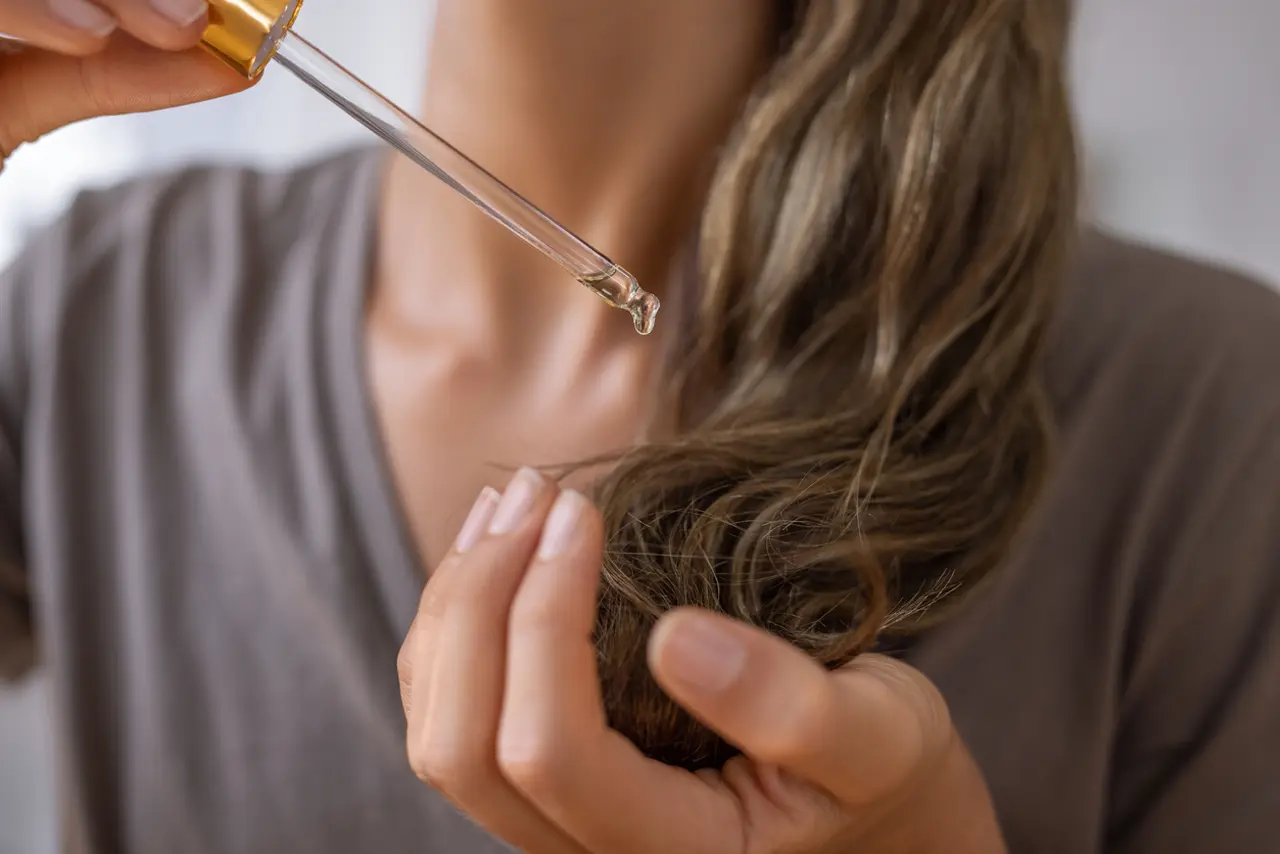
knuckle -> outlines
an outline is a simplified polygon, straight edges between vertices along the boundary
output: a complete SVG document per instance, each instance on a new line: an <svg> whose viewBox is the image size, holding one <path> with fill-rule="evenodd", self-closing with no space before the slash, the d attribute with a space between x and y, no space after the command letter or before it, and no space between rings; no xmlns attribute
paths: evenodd
<svg viewBox="0 0 1280 854"><path fill-rule="evenodd" d="M397 657L397 671L401 695L402 705L407 713L409 709L413 682L413 657L410 651L410 644L407 640L402 647Z"/></svg>
<svg viewBox="0 0 1280 854"><path fill-rule="evenodd" d="M762 740L769 757L779 761L802 759L820 749L826 732L830 727L830 702L827 694L820 692L800 692L788 698L788 712L778 718L775 724L769 727Z"/></svg>
<svg viewBox="0 0 1280 854"><path fill-rule="evenodd" d="M413 772L420 780L429 785L433 785L426 751L420 747L416 740L411 735L406 742L406 754L409 766Z"/></svg>
<svg viewBox="0 0 1280 854"><path fill-rule="evenodd" d="M887 708L900 707L903 716L917 726L918 748L924 757L940 748L948 741L952 725L948 705L938 688L920 671L889 659L872 659L866 672L870 678L867 687L868 694Z"/></svg>
<svg viewBox="0 0 1280 854"><path fill-rule="evenodd" d="M446 612L449 599L448 593L447 576L437 576L428 582L420 601L416 621L422 629L428 630L435 625Z"/></svg>
<svg viewBox="0 0 1280 854"><path fill-rule="evenodd" d="M497 764L502 775L521 791L536 799L544 799L563 791L568 781L568 765L566 752L551 747L548 743L522 744L517 745L505 742L499 744Z"/></svg>
<svg viewBox="0 0 1280 854"><path fill-rule="evenodd" d="M120 100L115 96L114 77L95 56L80 60L78 79L84 102L93 115L104 115L115 111Z"/></svg>
<svg viewBox="0 0 1280 854"><path fill-rule="evenodd" d="M938 757L944 754L954 734L953 724L948 705L939 690L921 674L911 680L912 690L916 696L915 704L920 711L918 719L922 728L921 737L921 748L925 758Z"/></svg>
<svg viewBox="0 0 1280 854"><path fill-rule="evenodd" d="M563 603L554 595L549 595L550 591L536 590L526 587L519 592L511 608L509 623L512 630L520 632L552 633L560 631L565 623Z"/></svg>
<svg viewBox="0 0 1280 854"><path fill-rule="evenodd" d="M81 59L85 59L101 52L103 48L103 40L96 38L79 38L62 43L57 52L66 56Z"/></svg>
<svg viewBox="0 0 1280 854"><path fill-rule="evenodd" d="M508 550L496 548L479 550L464 572L460 572L455 582L456 598L472 603L483 602L510 601L524 564Z"/></svg>
<svg viewBox="0 0 1280 854"><path fill-rule="evenodd" d="M486 769L493 763L469 750L456 746L432 744L426 739L410 749L410 766L419 779L437 791L447 795L456 801L466 800L484 785L487 776Z"/></svg>
<svg viewBox="0 0 1280 854"><path fill-rule="evenodd" d="M402 644L397 655L397 672L401 681L406 682L411 681L414 664L414 660L413 645L414 637L411 633Z"/></svg>

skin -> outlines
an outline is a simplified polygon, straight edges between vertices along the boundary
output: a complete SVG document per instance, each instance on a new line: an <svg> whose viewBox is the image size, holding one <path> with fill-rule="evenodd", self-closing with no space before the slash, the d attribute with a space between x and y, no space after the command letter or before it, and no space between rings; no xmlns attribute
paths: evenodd
<svg viewBox="0 0 1280 854"><path fill-rule="evenodd" d="M780 641L708 614L678 610L659 623L649 650L655 677L676 700L745 751L721 773L692 775L647 761L604 724L590 639L602 537L600 517L576 492L567 491L556 538L542 536L559 488L527 473L512 483L533 484L510 531L485 533L501 489L515 502L507 473L516 465L554 464L621 447L664 429L650 402L662 339L636 337L626 316L589 297L561 272L399 157L385 175L377 269L368 294L366 336L370 386L397 488L428 577L419 615L400 655L410 762L418 773L487 829L532 854L658 852L837 852L993 854L1004 850L986 786L951 724L944 701L923 676L902 664L870 656L829 674ZM715 156L753 81L769 61L774 25L771 0L538 0L441 0L423 116L426 123L638 276L675 314L681 297L677 271L694 228ZM0 30L39 46L0 60L0 158L57 127L92 116L161 108L236 92L245 82L195 49L204 18L171 24L140 0L99 0L114 29L75 30L58 21L51 0L0 0ZM560 544L540 559L533 554L541 538ZM458 538L470 506L475 522Z"/></svg>
<svg viewBox="0 0 1280 854"><path fill-rule="evenodd" d="M411 763L418 775L488 830L528 854L740 854L873 852L877 854L994 854L1005 850L979 771L951 728L944 701L922 675L889 659L868 655L838 673L828 673L783 641L720 617L688 610L673 612L660 623L649 643L650 667L667 693L746 752L717 772L690 773L649 760L607 725L599 692L592 632L603 540L602 520L587 500L524 470L501 498L492 489L482 492L454 547L429 581L399 661Z"/></svg>
<svg viewBox="0 0 1280 854"><path fill-rule="evenodd" d="M422 116L425 123L629 270L664 299L665 317L675 316L679 295L667 283L695 226L714 155L768 56L773 23L767 2L651 0L598 4L575 0L448 0L439 4ZM369 306L368 344L373 390L402 500L426 567L439 561L481 486L502 488L515 466L562 463L621 448L640 438L636 425L651 422L649 389L668 323L647 339L635 336L625 314L589 297L561 271L402 157L394 159L385 186L378 271Z"/></svg>
<svg viewBox="0 0 1280 854"><path fill-rule="evenodd" d="M101 0L79 28L68 21L75 13L54 14L55 7L64 10L76 0L0 0L0 31L40 48L0 56L0 167L19 145L30 142L60 127L91 117L161 109L229 94L245 87L245 81L195 48L207 19L202 13L180 25L156 13L144 0Z"/></svg>

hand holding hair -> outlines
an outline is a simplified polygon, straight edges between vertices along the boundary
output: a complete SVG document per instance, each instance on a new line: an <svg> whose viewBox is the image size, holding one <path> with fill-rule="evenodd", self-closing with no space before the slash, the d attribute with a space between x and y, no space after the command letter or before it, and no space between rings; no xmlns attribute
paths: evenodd
<svg viewBox="0 0 1280 854"><path fill-rule="evenodd" d="M718 770L687 771L654 761L609 726L601 693L594 635L603 535L601 517L586 499L525 470L516 476L503 497L489 489L480 497L450 553L429 581L399 661L408 732L408 755L415 772L487 830L529 854L770 854L774 852L873 852L877 854L999 854L1005 850L985 782L953 728L942 696L921 674L893 660L867 655L832 673L776 637L717 615L693 609L673 611L660 620L648 646L652 674L674 700L744 753Z"/></svg>

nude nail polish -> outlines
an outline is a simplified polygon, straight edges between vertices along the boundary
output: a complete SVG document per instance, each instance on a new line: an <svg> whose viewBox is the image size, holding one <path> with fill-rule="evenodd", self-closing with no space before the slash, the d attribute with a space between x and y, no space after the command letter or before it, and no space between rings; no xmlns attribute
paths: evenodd
<svg viewBox="0 0 1280 854"><path fill-rule="evenodd" d="M519 525L532 507L533 503L544 484L544 480L538 472L528 467L518 471L508 486L496 511L489 525L489 534L496 535L510 533Z"/></svg>
<svg viewBox="0 0 1280 854"><path fill-rule="evenodd" d="M455 551L459 554L464 554L473 547L489 523L500 500L500 496L497 491L489 487L485 487L475 501L455 540Z"/></svg>
<svg viewBox="0 0 1280 854"><path fill-rule="evenodd" d="M183 28L190 26L205 17L208 11L208 5L206 0L150 0L153 9L172 23Z"/></svg>
<svg viewBox="0 0 1280 854"><path fill-rule="evenodd" d="M104 37L112 33L119 26L113 15L89 0L50 0L50 9L61 22L72 28L96 37Z"/></svg>
<svg viewBox="0 0 1280 854"><path fill-rule="evenodd" d="M538 560L546 560L558 557L568 551L574 543L586 504L585 498L577 492L566 490L559 495L544 526L537 553Z"/></svg>

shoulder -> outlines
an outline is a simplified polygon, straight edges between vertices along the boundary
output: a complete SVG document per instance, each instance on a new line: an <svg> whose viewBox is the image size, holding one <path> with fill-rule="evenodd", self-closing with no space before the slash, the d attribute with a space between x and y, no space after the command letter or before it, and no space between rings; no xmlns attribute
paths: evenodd
<svg viewBox="0 0 1280 854"><path fill-rule="evenodd" d="M188 282L196 278L188 274L230 254L276 257L281 249L301 238L326 208L344 199L362 164L362 153L346 153L294 169L274 172L231 165L198 166L144 176L108 188L82 191L58 220L35 235L6 274L6 280L37 280L41 291L73 290L79 285L93 286L124 272L120 266L146 258L147 263L125 278L136 280L166 273Z"/></svg>
<svg viewBox="0 0 1280 854"><path fill-rule="evenodd" d="M1197 665L1204 686L1231 667L1229 647L1249 624L1269 623L1280 632L1280 614L1275 596L1280 567L1280 293L1259 280L1225 267L1093 233L1086 235L1065 293L1049 353L1050 388L1061 426L1056 491L1078 517L1092 519L1089 530L1112 567L1110 582L1125 590L1132 636L1142 640L1132 651L1126 682L1132 695L1142 695L1144 683L1165 678L1169 647L1191 656L1199 643L1202 653ZM1213 627L1211 643L1187 626ZM1207 652L1214 644L1223 647L1217 660ZM1044 524L1063 524L1059 515Z"/></svg>
<svg viewBox="0 0 1280 854"><path fill-rule="evenodd" d="M1131 587L1131 629L1140 642L1130 653L1126 683L1130 699L1148 697L1176 671L1192 691L1221 692L1252 639L1267 635L1280 642L1280 610L1276 596L1280 579L1280 293L1263 282L1228 268L1096 234L1087 236L1066 293L1050 353L1050 377L1064 435L1059 480L1064 488L1109 511L1104 527ZM1162 720L1192 724L1166 708Z"/></svg>
<svg viewBox="0 0 1280 854"><path fill-rule="evenodd" d="M1208 430L1234 432L1280 418L1280 292L1269 284L1221 265L1134 243L1095 231L1084 234L1064 293L1049 351L1050 388L1065 426L1108 417L1151 430L1194 422Z"/></svg>
<svg viewBox="0 0 1280 854"><path fill-rule="evenodd" d="M1086 236L1066 290L1049 349L1049 384L1061 432L1060 481L1082 491L1106 490L1127 536L1144 545L1129 552L1141 556L1153 576L1197 575L1199 563L1249 540L1280 537L1261 516L1280 509L1280 292L1253 278L1227 268L1094 233Z"/></svg>
<svg viewBox="0 0 1280 854"><path fill-rule="evenodd" d="M1090 598L1089 631L1107 633L1106 613L1124 615L1109 631L1118 668L1112 744L1112 834L1133 851L1228 851L1276 834L1270 771L1251 759L1280 748L1275 719L1280 706L1280 527L1280 293L1252 277L1218 266L1095 234L1087 237L1064 300L1050 356L1051 378L1064 430L1058 491L1076 497L1075 514L1099 518L1089 552L1107 565L1097 574L1109 594ZM1060 512L1044 524L1064 524Z"/></svg>
<svg viewBox="0 0 1280 854"><path fill-rule="evenodd" d="M304 286L304 278L280 275L298 255L326 245L325 235L352 206L353 195L372 170L369 152L355 150L288 170L268 171L229 165L199 166L141 177L109 188L83 191L54 223L38 232L0 278L0 334L5 336L4 372L55 364L65 369L113 357L122 348L166 347L195 325L237 310L236 322L261 323L244 313L268 311L283 288Z"/></svg>

